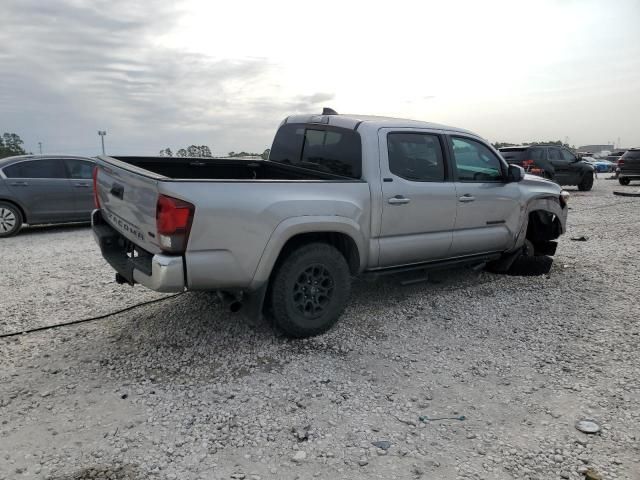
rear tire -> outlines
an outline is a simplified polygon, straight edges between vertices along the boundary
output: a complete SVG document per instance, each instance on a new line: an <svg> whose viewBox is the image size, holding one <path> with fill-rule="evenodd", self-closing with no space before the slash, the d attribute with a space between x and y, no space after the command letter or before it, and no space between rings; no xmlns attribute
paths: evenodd
<svg viewBox="0 0 640 480"><path fill-rule="evenodd" d="M624 186L626 186L630 184L630 179L625 177L619 177L618 179L620 184Z"/></svg>
<svg viewBox="0 0 640 480"><path fill-rule="evenodd" d="M314 336L325 332L336 323L344 309L349 297L351 284L349 267L343 255L333 246L323 243L312 243L300 247L289 254L279 267L274 276L271 291L271 305L275 323L287 336L294 338L302 338Z"/></svg>
<svg viewBox="0 0 640 480"><path fill-rule="evenodd" d="M0 202L0 237L8 237L16 234L21 228L23 221L21 212L15 205L5 202Z"/></svg>
<svg viewBox="0 0 640 480"><path fill-rule="evenodd" d="M594 180L594 174L590 172L586 174L582 180L578 185L579 192L580 191L590 191L592 188Z"/></svg>

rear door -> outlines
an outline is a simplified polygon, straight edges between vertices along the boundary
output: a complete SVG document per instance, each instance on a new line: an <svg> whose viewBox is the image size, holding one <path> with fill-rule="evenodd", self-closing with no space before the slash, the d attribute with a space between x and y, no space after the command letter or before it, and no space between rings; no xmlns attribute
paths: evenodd
<svg viewBox="0 0 640 480"><path fill-rule="evenodd" d="M93 190L92 175L95 164L89 160L71 159L64 159L68 177L74 193L74 209L75 213L79 219L84 219L89 220L91 212L94 207Z"/></svg>
<svg viewBox="0 0 640 480"><path fill-rule="evenodd" d="M511 246L519 227L520 205L520 191L517 183L507 183L506 178L506 164L485 144L477 139L461 135L449 137L449 146L454 165L455 186L457 199L457 210L450 256L462 256L507 250Z"/></svg>
<svg viewBox="0 0 640 480"><path fill-rule="evenodd" d="M456 197L455 186L450 180L444 153L444 140L442 136L433 132L418 130L381 129L379 133L380 163L382 182L382 209L379 264L381 267L403 265L446 258L450 250L456 211Z"/></svg>
<svg viewBox="0 0 640 480"><path fill-rule="evenodd" d="M13 194L27 210L27 223L52 223L75 220L75 205L74 192L67 178L65 167L61 159L51 159L29 159L5 167L3 171L7 178L6 183Z"/></svg>

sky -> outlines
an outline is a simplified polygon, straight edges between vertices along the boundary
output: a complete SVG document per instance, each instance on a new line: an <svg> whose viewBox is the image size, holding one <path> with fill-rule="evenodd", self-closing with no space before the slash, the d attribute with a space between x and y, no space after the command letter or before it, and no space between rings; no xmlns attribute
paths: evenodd
<svg viewBox="0 0 640 480"><path fill-rule="evenodd" d="M39 141L45 153L92 155L100 153L98 130L107 130L105 141L108 154L156 155L160 149L207 144L216 155L239 150L260 152L269 147L280 120L293 113L319 113L325 105L343 113L393 116L441 123L469 129L492 141L513 142L565 139L575 145L617 143L640 148L640 0L436 1L249 1L217 2L206 0L2 0L0 35L0 131L20 134L27 150L37 154Z"/></svg>

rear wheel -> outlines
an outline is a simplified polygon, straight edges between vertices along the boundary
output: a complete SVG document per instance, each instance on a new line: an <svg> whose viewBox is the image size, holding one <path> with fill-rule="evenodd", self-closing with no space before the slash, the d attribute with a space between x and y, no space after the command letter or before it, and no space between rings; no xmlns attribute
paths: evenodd
<svg viewBox="0 0 640 480"><path fill-rule="evenodd" d="M586 174L585 175L582 180L578 185L578 189L581 191L587 191L591 190L594 181L594 177L593 173L590 172Z"/></svg>
<svg viewBox="0 0 640 480"><path fill-rule="evenodd" d="M323 243L312 243L301 247L292 252L282 263L274 276L271 291L271 304L276 325L289 337L302 338L317 335L326 331L336 323L345 307L350 293L350 269L344 257L334 246Z"/></svg>
<svg viewBox="0 0 640 480"><path fill-rule="evenodd" d="M23 221L20 210L12 204L4 202L0 202L0 237L7 237L15 234L20 230Z"/></svg>
<svg viewBox="0 0 640 480"><path fill-rule="evenodd" d="M625 186L630 184L630 179L625 177L620 177L618 180L621 185Z"/></svg>

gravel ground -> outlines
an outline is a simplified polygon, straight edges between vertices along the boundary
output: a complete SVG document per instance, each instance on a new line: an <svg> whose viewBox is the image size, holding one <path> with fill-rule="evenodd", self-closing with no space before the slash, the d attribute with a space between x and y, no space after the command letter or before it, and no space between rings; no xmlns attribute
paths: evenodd
<svg viewBox="0 0 640 480"><path fill-rule="evenodd" d="M397 278L355 282L351 304L341 321L328 335L295 342L277 336L267 324L252 327L223 311L212 294L188 293L99 321L0 340L0 479L45 478L64 480L91 478L130 479L390 479L556 479L567 478L640 479L640 329L635 314L638 307L639 199L612 196L612 189L637 190L600 179L591 193L573 192L569 231L561 242L551 273L541 277L515 277L460 270L434 275L429 282L402 287ZM2 329L9 331L102 313L160 296L137 287L116 286L93 245L87 227L34 230L0 243ZM579 432L573 425L586 417L597 421L603 429L593 436ZM588 235L587 242L570 241L570 237Z"/></svg>

